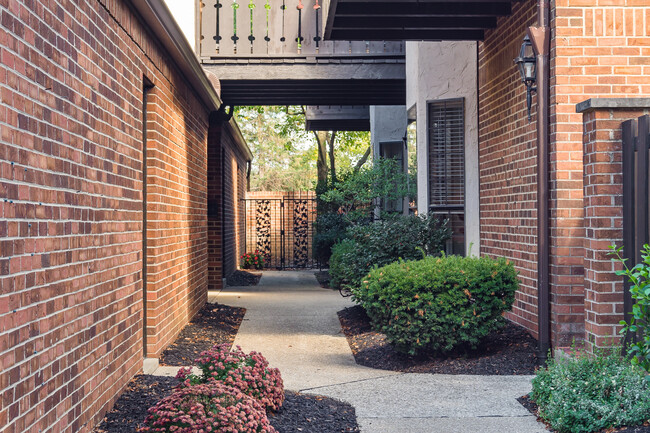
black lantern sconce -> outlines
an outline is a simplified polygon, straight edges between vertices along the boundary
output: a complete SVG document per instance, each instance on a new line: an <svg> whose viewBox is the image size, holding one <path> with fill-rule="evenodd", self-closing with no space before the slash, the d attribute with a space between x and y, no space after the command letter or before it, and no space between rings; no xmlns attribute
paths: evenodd
<svg viewBox="0 0 650 433"><path fill-rule="evenodd" d="M536 68L537 64L531 41L526 34L522 44L519 55L514 61L520 73L522 81L526 87L527 91L527 100L528 120L531 121L532 92L537 92L536 81Z"/></svg>

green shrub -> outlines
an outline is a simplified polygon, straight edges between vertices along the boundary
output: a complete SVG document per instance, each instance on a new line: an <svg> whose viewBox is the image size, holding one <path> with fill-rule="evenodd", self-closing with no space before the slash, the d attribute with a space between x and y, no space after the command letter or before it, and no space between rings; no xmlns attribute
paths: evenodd
<svg viewBox="0 0 650 433"><path fill-rule="evenodd" d="M330 263L330 274L332 287L337 288L344 286L352 288L357 287L373 266L381 266L394 262L399 259L410 260L421 258L426 254L437 255L444 249L445 242L452 235L446 221L431 217L405 216L397 216L387 220L383 220L364 225L356 225L348 228L345 240L334 246Z"/></svg>
<svg viewBox="0 0 650 433"><path fill-rule="evenodd" d="M437 258L431 257L416 261L402 261L372 270L360 286L352 291L355 299L363 306L371 320L374 329L385 334L397 350L413 355L421 351L446 352L458 347L476 348L483 338L504 324L503 312L511 309L518 286L517 274L512 264L502 258L498 259L454 256L445 256Z"/></svg>
<svg viewBox="0 0 650 433"><path fill-rule="evenodd" d="M533 381L533 390L530 398L538 404L540 417L549 422L553 429L561 433L584 433L595 432L605 428L640 424L650 418L650 383L644 379L644 372L620 356L615 350L613 354L592 356L583 355L574 358L549 361L548 368L539 370Z"/></svg>
<svg viewBox="0 0 650 433"><path fill-rule="evenodd" d="M636 336L636 338L629 347L629 352L632 357L632 362L650 373L650 246L646 243L641 251L642 262L630 269L625 263L626 259L621 258L622 247L611 246L612 254L617 257L614 260L621 262L624 268L615 274L628 277L631 284L630 291L634 304L628 321L624 320L619 323L623 326L621 333L625 334L629 333Z"/></svg>
<svg viewBox="0 0 650 433"><path fill-rule="evenodd" d="M315 225L315 234L313 240L314 258L324 264L328 263L332 253L332 249L334 245L345 237L346 230L350 224L346 217L342 214L332 212L328 212L318 216Z"/></svg>

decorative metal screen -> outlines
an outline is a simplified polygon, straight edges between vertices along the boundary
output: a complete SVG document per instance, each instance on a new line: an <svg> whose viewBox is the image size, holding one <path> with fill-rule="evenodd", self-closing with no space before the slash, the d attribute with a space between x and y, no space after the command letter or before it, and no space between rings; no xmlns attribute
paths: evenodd
<svg viewBox="0 0 650 433"><path fill-rule="evenodd" d="M464 111L464 99L457 99L432 102L428 104L428 155L429 207L432 214L448 219L452 230L452 238L448 245L447 252L455 254L464 254L464 242L465 170L465 134Z"/></svg>
<svg viewBox="0 0 650 433"><path fill-rule="evenodd" d="M316 199L310 197L302 198L288 197L276 198L280 196L276 194L267 198L249 198L244 200L247 218L246 242L246 251L251 252L257 250L265 257L265 267L281 269L294 268L311 268L318 267L319 263L313 259L312 250L313 246L314 222L316 218Z"/></svg>

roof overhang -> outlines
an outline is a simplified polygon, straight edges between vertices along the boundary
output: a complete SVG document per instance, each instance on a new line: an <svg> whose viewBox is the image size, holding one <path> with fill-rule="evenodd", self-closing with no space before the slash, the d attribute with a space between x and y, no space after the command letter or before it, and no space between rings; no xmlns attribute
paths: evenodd
<svg viewBox="0 0 650 433"><path fill-rule="evenodd" d="M511 14L511 0L325 0L325 39L334 40L428 40L483 40L485 30L496 27L498 17Z"/></svg>
<svg viewBox="0 0 650 433"><path fill-rule="evenodd" d="M370 113L369 106L306 106L306 129L310 131L328 131L332 130L343 131L370 131Z"/></svg>
<svg viewBox="0 0 650 433"><path fill-rule="evenodd" d="M204 71L189 43L163 0L131 0L131 4L139 14L144 22L150 29L172 58L185 78L209 111L217 111L223 105L213 82ZM238 142L238 146L245 156L247 160L251 160L253 156L235 121L231 118L229 125Z"/></svg>

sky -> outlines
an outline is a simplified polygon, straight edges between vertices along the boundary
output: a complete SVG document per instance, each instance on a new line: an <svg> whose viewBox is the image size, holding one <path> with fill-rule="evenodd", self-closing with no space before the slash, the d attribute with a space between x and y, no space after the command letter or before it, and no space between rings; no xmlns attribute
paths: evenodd
<svg viewBox="0 0 650 433"><path fill-rule="evenodd" d="M172 13L175 19L184 33L191 47L194 48L195 42L195 29L194 22L195 16L194 1L188 0L165 0L165 2Z"/></svg>

